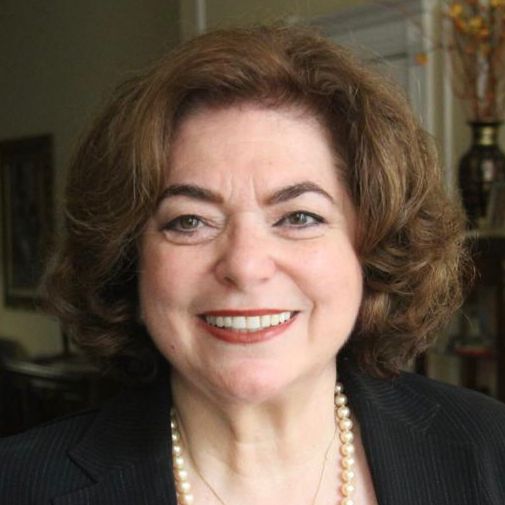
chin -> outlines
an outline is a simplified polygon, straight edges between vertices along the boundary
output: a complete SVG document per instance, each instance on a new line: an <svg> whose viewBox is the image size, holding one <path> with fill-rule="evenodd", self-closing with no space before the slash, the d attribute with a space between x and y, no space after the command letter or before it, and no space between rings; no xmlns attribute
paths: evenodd
<svg viewBox="0 0 505 505"><path fill-rule="evenodd" d="M270 366L247 365L239 366L231 370L226 371L219 376L217 382L214 387L221 396L225 397L227 401L242 403L257 404L270 401L281 396L290 383L290 378L280 372L278 368Z"/></svg>

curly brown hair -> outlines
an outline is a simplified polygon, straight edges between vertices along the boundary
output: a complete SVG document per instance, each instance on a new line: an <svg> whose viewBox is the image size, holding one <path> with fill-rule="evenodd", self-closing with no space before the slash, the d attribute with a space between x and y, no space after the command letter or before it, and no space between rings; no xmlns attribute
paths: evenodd
<svg viewBox="0 0 505 505"><path fill-rule="evenodd" d="M137 284L138 240L161 195L173 134L179 121L195 107L252 102L271 107L296 105L308 108L329 130L340 159L344 161L346 183L358 216L358 251L364 274L364 295L358 320L346 348L371 375L395 374L405 363L427 348L436 332L462 301L461 282L466 263L464 247L464 214L445 194L433 141L419 125L400 89L358 61L348 51L306 28L276 26L215 31L196 38L177 48L149 70L121 85L82 143L71 164L66 195L66 234L45 279L46 307L60 318L63 328L83 350L110 368L137 375L146 373L156 352L146 329L139 320Z"/></svg>

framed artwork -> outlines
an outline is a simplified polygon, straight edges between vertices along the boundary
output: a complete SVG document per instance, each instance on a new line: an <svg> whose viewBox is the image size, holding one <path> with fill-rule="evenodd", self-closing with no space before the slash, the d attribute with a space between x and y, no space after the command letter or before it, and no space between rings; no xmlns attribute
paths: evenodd
<svg viewBox="0 0 505 505"><path fill-rule="evenodd" d="M35 308L37 292L48 250L52 228L52 138L48 135L42 136L0 141L0 177L2 197L2 223L4 302L7 307Z"/></svg>

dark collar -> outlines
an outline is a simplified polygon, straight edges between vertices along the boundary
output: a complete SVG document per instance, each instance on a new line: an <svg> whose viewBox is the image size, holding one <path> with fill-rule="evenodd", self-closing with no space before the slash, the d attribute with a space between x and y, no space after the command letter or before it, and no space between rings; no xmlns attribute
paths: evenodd
<svg viewBox="0 0 505 505"><path fill-rule="evenodd" d="M339 366L339 374L354 414L358 419L379 505L444 505L485 503L475 499L476 492L471 485L477 474L476 464L470 446L451 437L451 427L445 416L441 416L442 406L419 388L414 387L401 377L389 380L376 379L362 373L351 363L344 360ZM121 395L99 412L93 424L79 444L69 452L69 456L96 484L55 499L52 505L176 505L172 476L169 419L170 399L168 381L160 381L154 385ZM458 496L457 487L464 488L464 495Z"/></svg>

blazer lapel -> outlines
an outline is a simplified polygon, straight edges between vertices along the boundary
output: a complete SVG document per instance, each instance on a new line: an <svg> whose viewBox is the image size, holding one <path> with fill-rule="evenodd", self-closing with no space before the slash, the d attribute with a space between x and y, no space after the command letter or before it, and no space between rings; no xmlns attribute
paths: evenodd
<svg viewBox="0 0 505 505"><path fill-rule="evenodd" d="M89 486L53 499L52 505L177 505L172 475L170 426L169 414L170 408L169 386L167 381L161 381L156 387L143 388L133 392L129 391L120 396L98 413L96 419L79 444L69 451L69 458L87 474L93 483Z"/></svg>
<svg viewBox="0 0 505 505"><path fill-rule="evenodd" d="M171 476L171 465L166 462L157 463L153 461L114 470L103 476L102 480L90 486L53 499L52 505L176 505L175 491L173 487Z"/></svg>
<svg viewBox="0 0 505 505"><path fill-rule="evenodd" d="M339 365L339 374L349 397L349 403L360 424L361 434L379 505L472 505L488 503L478 496L476 485L478 470L472 446L454 439L451 432L451 422L446 417L441 406L428 395L412 387L400 378L389 380L376 379L361 373L348 364Z"/></svg>

